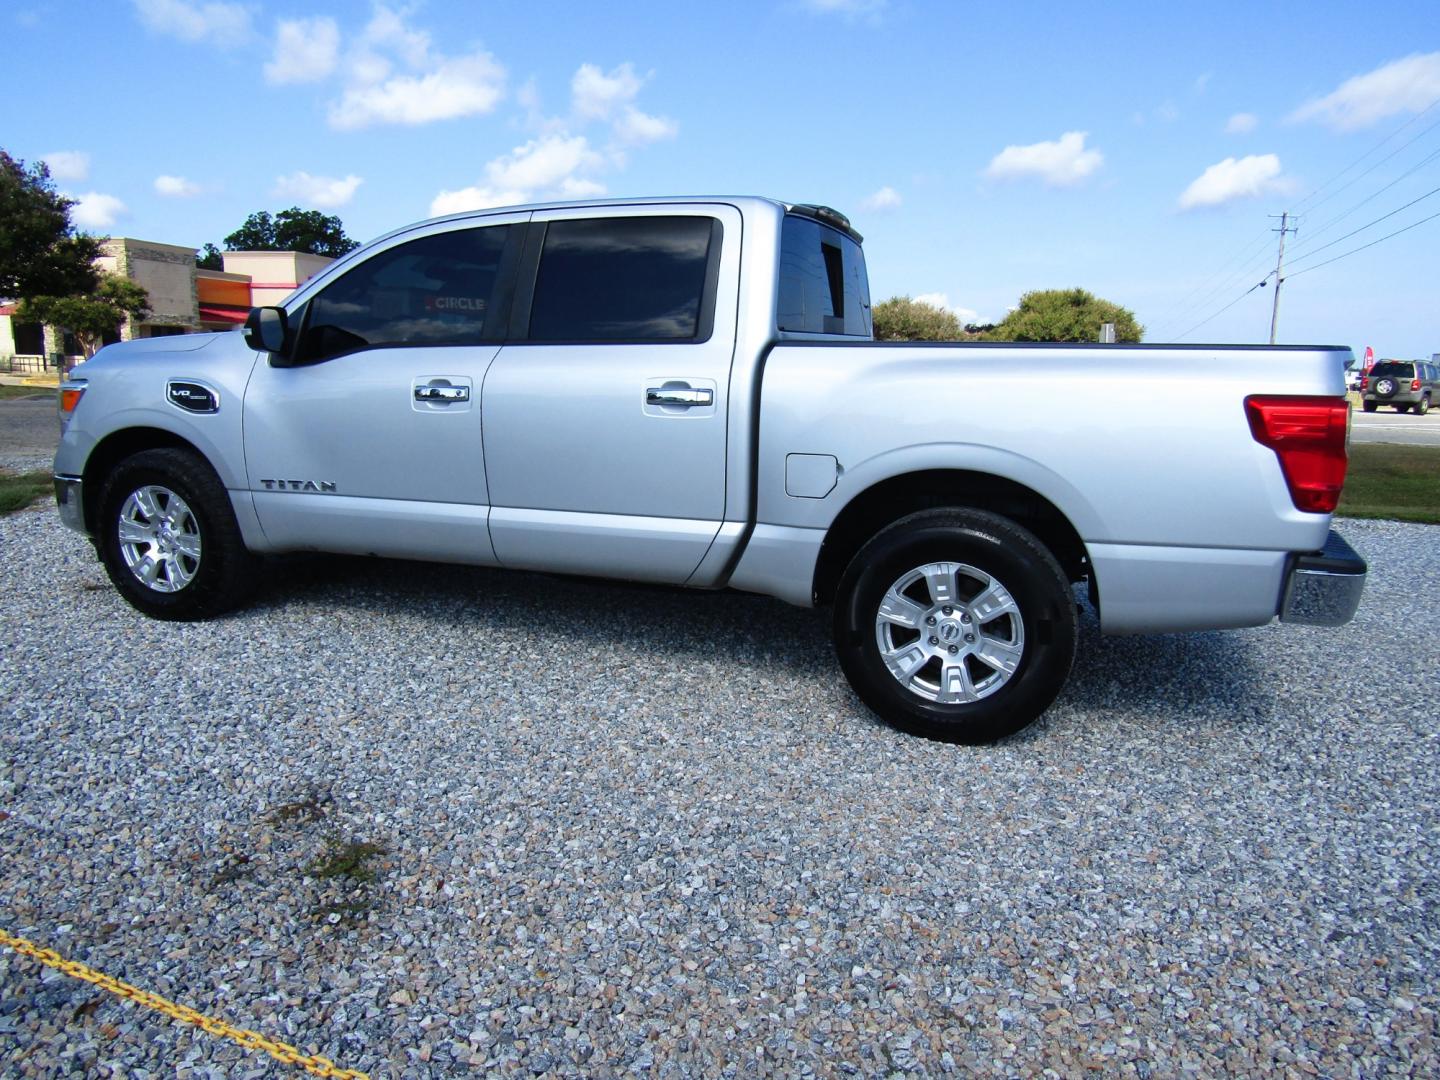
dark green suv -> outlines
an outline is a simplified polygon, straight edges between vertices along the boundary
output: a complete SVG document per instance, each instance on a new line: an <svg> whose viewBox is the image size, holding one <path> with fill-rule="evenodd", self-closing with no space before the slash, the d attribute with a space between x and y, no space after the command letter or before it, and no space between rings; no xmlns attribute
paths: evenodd
<svg viewBox="0 0 1440 1080"><path fill-rule="evenodd" d="M1361 389L1364 412L1374 412L1381 405L1392 405L1400 412L1409 412L1413 408L1417 414L1425 415L1433 402L1440 399L1440 368L1432 362L1400 360L1381 360L1375 364L1362 380Z"/></svg>

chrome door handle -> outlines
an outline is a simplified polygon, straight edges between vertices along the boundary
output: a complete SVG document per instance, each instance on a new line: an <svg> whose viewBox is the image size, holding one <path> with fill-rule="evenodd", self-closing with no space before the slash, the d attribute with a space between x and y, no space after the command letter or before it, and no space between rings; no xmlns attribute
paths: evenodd
<svg viewBox="0 0 1440 1080"><path fill-rule="evenodd" d="M414 398L418 401L461 402L468 401L470 396L469 387L465 386L445 385L429 385L427 386L415 386L414 391Z"/></svg>
<svg viewBox="0 0 1440 1080"><path fill-rule="evenodd" d="M714 392L709 389L690 389L648 388L646 392L646 404L651 405L663 405L689 407L694 406L711 406L714 400Z"/></svg>

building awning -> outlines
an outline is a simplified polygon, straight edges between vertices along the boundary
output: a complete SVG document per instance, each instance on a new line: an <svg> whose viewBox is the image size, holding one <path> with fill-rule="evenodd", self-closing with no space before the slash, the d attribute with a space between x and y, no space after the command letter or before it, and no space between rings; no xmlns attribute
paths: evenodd
<svg viewBox="0 0 1440 1080"><path fill-rule="evenodd" d="M250 308L244 308L224 306L200 305L199 310L201 321L222 322L237 324L243 324L248 316Z"/></svg>

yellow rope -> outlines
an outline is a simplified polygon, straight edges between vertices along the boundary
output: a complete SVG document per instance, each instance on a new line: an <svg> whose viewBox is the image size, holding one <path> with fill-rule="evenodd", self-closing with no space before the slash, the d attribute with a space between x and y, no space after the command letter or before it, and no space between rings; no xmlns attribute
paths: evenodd
<svg viewBox="0 0 1440 1080"><path fill-rule="evenodd" d="M324 1056L303 1054L294 1046L268 1038L255 1031L233 1026L222 1020L204 1015L193 1009L131 985L77 962L65 959L52 950L39 947L30 941L0 929L0 943L22 955L175 1019L203 1029L211 1034L227 1038L248 1050L261 1050L282 1063L300 1067L315 1075L346 1080L369 1080L368 1074L360 1071L340 1068Z"/></svg>

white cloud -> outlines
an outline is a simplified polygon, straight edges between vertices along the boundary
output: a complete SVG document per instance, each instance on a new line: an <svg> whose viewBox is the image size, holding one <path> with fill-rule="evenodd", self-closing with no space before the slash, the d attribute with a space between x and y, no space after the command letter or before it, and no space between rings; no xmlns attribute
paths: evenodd
<svg viewBox="0 0 1440 1080"><path fill-rule="evenodd" d="M208 42L225 48L243 43L251 35L251 16L248 7L237 3L213 2L188 2L184 0L132 0L142 21L150 30L194 42Z"/></svg>
<svg viewBox="0 0 1440 1080"><path fill-rule="evenodd" d="M341 207L350 201L358 187L363 183L363 179L352 174L342 179L322 176L313 176L303 170L286 176L277 177L272 193L276 197L292 199L323 209Z"/></svg>
<svg viewBox="0 0 1440 1080"><path fill-rule="evenodd" d="M669 118L649 115L631 106L627 106L613 125L613 130L617 139L626 144L637 145L673 138L678 134L678 125Z"/></svg>
<svg viewBox="0 0 1440 1080"><path fill-rule="evenodd" d="M1231 115L1224 129L1226 134L1247 134L1253 132L1258 126L1258 117L1250 113L1242 112Z"/></svg>
<svg viewBox="0 0 1440 1080"><path fill-rule="evenodd" d="M471 186L456 190L443 190L436 195L430 206L430 216L440 216L474 210L488 209L493 207L515 205L527 202L528 194L521 191L505 191L479 186Z"/></svg>
<svg viewBox="0 0 1440 1080"><path fill-rule="evenodd" d="M1330 94L1307 102L1288 117L1292 122L1317 120L1338 131L1351 131L1369 127L1390 116L1406 112L1420 113L1440 96L1440 51L1427 54L1417 54L1385 64L1368 73L1350 78Z"/></svg>
<svg viewBox="0 0 1440 1080"><path fill-rule="evenodd" d="M57 151L43 155L43 159L48 168L52 178L59 181L83 181L88 177L90 168L90 154L79 151Z"/></svg>
<svg viewBox="0 0 1440 1080"><path fill-rule="evenodd" d="M1197 77L1192 85L1192 93L1198 95L1202 95L1206 92L1208 85L1214 74L1213 72L1206 72Z"/></svg>
<svg viewBox="0 0 1440 1080"><path fill-rule="evenodd" d="M340 97L329 104L328 119L331 128L350 131L376 124L416 125L491 112L504 95L506 71L490 53L478 49L462 56L448 57L432 50L430 34L406 23L408 12L376 4L371 19L344 60L345 85Z"/></svg>
<svg viewBox="0 0 1440 1080"><path fill-rule="evenodd" d="M951 305L947 293L939 292L920 294L911 299L955 314L963 326L969 324L984 324L979 315L974 309Z"/></svg>
<svg viewBox="0 0 1440 1080"><path fill-rule="evenodd" d="M567 177L577 172L595 170L603 164L601 156L593 151L584 136L549 135L533 140L486 164L486 174L491 187L532 190L554 187Z"/></svg>
<svg viewBox="0 0 1440 1080"><path fill-rule="evenodd" d="M154 190L162 196L183 198L196 196L203 190L200 185L183 177L166 175L159 175L154 181Z"/></svg>
<svg viewBox="0 0 1440 1080"><path fill-rule="evenodd" d="M591 147L586 137L551 133L533 140L489 162L485 167L485 182L457 190L442 190L431 202L431 214L436 215L531 202L541 195L575 199L591 197L605 193L604 185L588 175L604 167L606 159Z"/></svg>
<svg viewBox="0 0 1440 1080"><path fill-rule="evenodd" d="M277 24L275 56L264 67L264 76L267 82L277 85L320 81L330 75L337 67L340 39L338 24L330 16L281 20Z"/></svg>
<svg viewBox="0 0 1440 1080"><path fill-rule="evenodd" d="M821 14L839 14L848 18L865 17L878 17L888 5L888 0L803 0L803 6L813 12Z"/></svg>
<svg viewBox="0 0 1440 1080"><path fill-rule="evenodd" d="M587 63L581 65L572 78L572 109L581 120L607 119L619 108L633 101L646 80L635 74L632 63L626 61L607 74L595 65Z"/></svg>
<svg viewBox="0 0 1440 1080"><path fill-rule="evenodd" d="M1236 199L1256 197L1267 194L1282 194L1291 190L1290 182L1281 176L1281 164L1276 154L1249 155L1239 159L1230 157L1209 167L1184 190L1179 199L1179 207L1184 210L1221 205Z"/></svg>
<svg viewBox="0 0 1440 1080"><path fill-rule="evenodd" d="M867 210L879 210L890 209L900 206L903 200L899 192L891 186L886 185L862 200L860 204L861 208Z"/></svg>
<svg viewBox="0 0 1440 1080"><path fill-rule="evenodd" d="M78 203L70 209L71 217L75 224L83 228L91 229L106 228L114 224L119 217L128 214L128 209L120 199L111 195L95 192L90 192L75 197Z"/></svg>
<svg viewBox="0 0 1440 1080"><path fill-rule="evenodd" d="M559 184L559 191L566 199L583 199L606 195L607 190L604 184L594 180L572 177L567 177Z"/></svg>
<svg viewBox="0 0 1440 1080"><path fill-rule="evenodd" d="M1087 132L1067 132L1057 140L1021 146L1008 146L990 162L985 172L988 177L1004 180L1034 177L1040 179L1049 186L1068 186L1076 184L1096 171L1104 161L1100 151L1084 147Z"/></svg>
<svg viewBox="0 0 1440 1080"><path fill-rule="evenodd" d="M505 69L488 53L478 52L467 56L441 61L433 70L421 75L398 75L375 84L351 86L329 109L329 125L340 130L352 130L379 123L415 125L492 111L503 95Z"/></svg>

